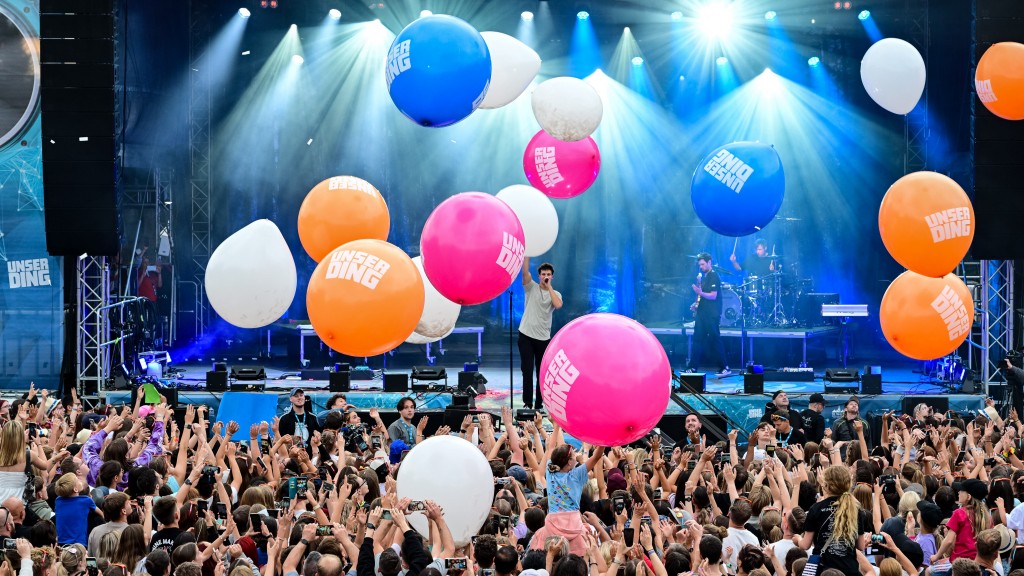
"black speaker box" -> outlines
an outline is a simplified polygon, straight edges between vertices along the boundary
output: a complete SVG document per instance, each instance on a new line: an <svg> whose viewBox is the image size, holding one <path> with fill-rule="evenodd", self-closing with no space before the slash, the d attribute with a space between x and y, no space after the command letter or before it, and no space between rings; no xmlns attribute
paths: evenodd
<svg viewBox="0 0 1024 576"><path fill-rule="evenodd" d="M384 376L383 391L387 392L404 393L409 391L409 375L402 373L385 373Z"/></svg>
<svg viewBox="0 0 1024 576"><path fill-rule="evenodd" d="M454 408L469 409L475 409L476 407L475 396L467 394L454 394L452 397L452 402L451 406Z"/></svg>
<svg viewBox="0 0 1024 576"><path fill-rule="evenodd" d="M904 414L912 415L914 407L921 403L924 403L933 408L936 414L946 413L949 409L949 397L937 395L935 396L905 396L902 400L902 409Z"/></svg>
<svg viewBox="0 0 1024 576"><path fill-rule="evenodd" d="M228 372L212 371L208 371L206 374L206 390L209 392L222 392L227 390L228 376Z"/></svg>
<svg viewBox="0 0 1024 576"><path fill-rule="evenodd" d="M764 383L765 379L763 374L743 373L744 383L744 394L764 394Z"/></svg>
<svg viewBox="0 0 1024 576"><path fill-rule="evenodd" d="M827 368L824 379L829 382L854 382L859 379L859 375L858 371L854 369L836 368Z"/></svg>
<svg viewBox="0 0 1024 576"><path fill-rule="evenodd" d="M266 380L267 376L263 366L232 366L230 373L230 378L236 380L254 381L259 380Z"/></svg>
<svg viewBox="0 0 1024 576"><path fill-rule="evenodd" d="M882 394L882 378L881 374L863 374L861 377L861 393L867 395L878 395Z"/></svg>
<svg viewBox="0 0 1024 576"><path fill-rule="evenodd" d="M679 373L679 379L684 386L682 387L682 391L687 392L691 390L702 393L706 392L706 373Z"/></svg>
<svg viewBox="0 0 1024 576"><path fill-rule="evenodd" d="M477 395L481 395L486 393L486 379L483 375L476 371L460 371L458 374L458 391L467 391L471 386L475 391Z"/></svg>
<svg viewBox="0 0 1024 576"><path fill-rule="evenodd" d="M303 380L329 380L329 372L326 370L300 370L300 378Z"/></svg>
<svg viewBox="0 0 1024 576"><path fill-rule="evenodd" d="M411 378L413 380L438 380L447 379L446 371L444 367L426 366L413 366Z"/></svg>
<svg viewBox="0 0 1024 576"><path fill-rule="evenodd" d="M329 373L329 392L347 392L351 390L350 381L350 373L346 371L344 372L333 372Z"/></svg>
<svg viewBox="0 0 1024 576"><path fill-rule="evenodd" d="M213 364L213 367L214 371L221 372L227 372L227 364L223 362L217 362Z"/></svg>

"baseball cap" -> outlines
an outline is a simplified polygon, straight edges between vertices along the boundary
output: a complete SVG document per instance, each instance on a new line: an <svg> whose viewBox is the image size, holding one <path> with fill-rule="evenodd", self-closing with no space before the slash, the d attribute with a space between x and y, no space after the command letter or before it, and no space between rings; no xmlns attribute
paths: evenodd
<svg viewBox="0 0 1024 576"><path fill-rule="evenodd" d="M304 394L304 390L301 388L296 387L292 389L289 395L289 397L293 397L300 393Z"/></svg>
<svg viewBox="0 0 1024 576"><path fill-rule="evenodd" d="M809 400L809 404L820 403L825 406L826 402L823 395L819 393L815 393L810 396Z"/></svg>

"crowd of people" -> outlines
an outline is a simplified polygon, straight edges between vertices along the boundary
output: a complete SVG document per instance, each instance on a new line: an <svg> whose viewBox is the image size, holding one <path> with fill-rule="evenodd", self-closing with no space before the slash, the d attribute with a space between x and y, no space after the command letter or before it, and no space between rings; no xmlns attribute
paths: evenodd
<svg viewBox="0 0 1024 576"><path fill-rule="evenodd" d="M580 446L541 417L518 422L511 411L465 419L458 430L441 426L434 434L459 436L475 444L489 461L494 480L493 506L475 538L456 542L439 504L398 498L396 479L406 453L424 440L427 417L416 414L415 399L403 398L395 407L400 417L388 427L374 409L365 425L342 393L333 397L318 418L299 388L290 393L291 408L278 418L241 430L237 423L212 421L203 406L187 406L180 428L167 404L144 405L142 392L133 406L85 408L74 394L62 400L32 388L21 400L0 403L0 526L0 576L258 576L785 576L900 575L1024 576L1024 466L1017 453L1024 428L1014 410L1005 421L994 410L983 416L935 413L923 404L907 415L885 414L878 445L873 445L855 397L834 423L823 420L824 398L815 394L804 414L790 410L788 395L777 392L763 420L749 436L733 429L721 442L706 437L699 414L686 417L686 436L670 444L655 435L629 446ZM424 534L410 527L423 519Z"/></svg>

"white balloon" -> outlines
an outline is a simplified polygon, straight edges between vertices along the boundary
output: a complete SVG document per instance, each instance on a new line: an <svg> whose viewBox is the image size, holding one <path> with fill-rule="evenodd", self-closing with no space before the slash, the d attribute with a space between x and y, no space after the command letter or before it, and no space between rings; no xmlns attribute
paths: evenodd
<svg viewBox="0 0 1024 576"><path fill-rule="evenodd" d="M870 97L883 108L896 114L905 115L912 111L920 99L925 86L926 76L926 68L922 57L916 48L904 40L893 38L885 38L872 45L865 54L861 63L861 76L862 82Z"/></svg>
<svg viewBox="0 0 1024 576"><path fill-rule="evenodd" d="M493 476L488 461L478 447L462 438L451 436L435 436L415 445L402 462L397 476L397 493L400 498L408 498L414 501L433 500L444 510L445 518L457 546L464 546L480 529L488 516L494 495ZM429 537L428 522L423 513L413 513L408 518L412 527L425 537Z"/></svg>
<svg viewBox="0 0 1024 576"><path fill-rule="evenodd" d="M277 226L269 220L261 219L248 225L230 236L219 245L209 259L205 276L205 289L211 305L222 318L233 325L244 328L259 328L270 324L280 318L290 305L295 295L297 280L296 269L291 251Z"/></svg>
<svg viewBox="0 0 1024 576"><path fill-rule="evenodd" d="M557 238L559 226L558 215L552 202L546 195L531 186L523 185L512 185L502 190L495 196L509 205L518 217L523 227L525 236L525 255L531 257L538 256L548 251L553 245Z"/></svg>
<svg viewBox="0 0 1024 576"><path fill-rule="evenodd" d="M541 59L535 51L514 37L502 33L489 31L480 33L490 52L492 67L491 79L486 95L479 108L490 109L500 108L514 101L531 83L541 67Z"/></svg>
<svg viewBox="0 0 1024 576"><path fill-rule="evenodd" d="M425 298L423 312L414 333L405 341L412 344L424 344L442 339L453 331L461 310L461 306L449 300L440 294L432 285L424 272L422 265L422 257L418 256L412 259L418 270L423 280L425 291Z"/></svg>
<svg viewBox="0 0 1024 576"><path fill-rule="evenodd" d="M557 77L545 81L534 90L532 97L532 105L535 116L541 127L554 138L568 142L581 140L591 135L597 128L603 116L603 103L597 91L585 81L570 77Z"/></svg>

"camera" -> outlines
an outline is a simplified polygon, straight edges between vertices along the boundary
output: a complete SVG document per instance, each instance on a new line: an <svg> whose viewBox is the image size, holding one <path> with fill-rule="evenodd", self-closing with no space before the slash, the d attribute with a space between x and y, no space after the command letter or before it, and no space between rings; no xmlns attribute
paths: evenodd
<svg viewBox="0 0 1024 576"><path fill-rule="evenodd" d="M985 466L991 466L993 467L997 465L997 462L995 458L990 457L983 460L985 461L983 462Z"/></svg>
<svg viewBox="0 0 1024 576"><path fill-rule="evenodd" d="M632 547L634 543L634 528L623 528L623 534L624 542L627 547Z"/></svg>
<svg viewBox="0 0 1024 576"><path fill-rule="evenodd" d="M879 477L879 481L882 486L883 492L895 491L896 475L892 474L888 474L886 475L882 475Z"/></svg>
<svg viewBox="0 0 1024 576"><path fill-rule="evenodd" d="M512 479L506 478L496 478L495 480L495 484L500 485L506 485L510 484L511 480Z"/></svg>
<svg viewBox="0 0 1024 576"><path fill-rule="evenodd" d="M318 525L316 532L316 536L328 536L332 535L333 531L333 526L329 525Z"/></svg>
<svg viewBox="0 0 1024 576"><path fill-rule="evenodd" d="M96 557L86 557L86 564L87 572L89 576L97 576L99 573L99 571Z"/></svg>
<svg viewBox="0 0 1024 576"><path fill-rule="evenodd" d="M640 522L641 526L646 525L650 528L652 521L650 516L646 515L644 515L643 517L642 515Z"/></svg>
<svg viewBox="0 0 1024 576"><path fill-rule="evenodd" d="M884 538L882 534L872 534L870 537L870 541L873 545L874 544L884 543Z"/></svg>
<svg viewBox="0 0 1024 576"><path fill-rule="evenodd" d="M625 499L622 497L616 497L612 499L613 509L616 514L622 513L625 509Z"/></svg>
<svg viewBox="0 0 1024 576"><path fill-rule="evenodd" d="M507 531L509 527L509 516L499 515L498 518L498 530L502 532Z"/></svg>
<svg viewBox="0 0 1024 576"><path fill-rule="evenodd" d="M723 464L727 464L731 462L731 457L729 451L722 451L719 455L719 461Z"/></svg>
<svg viewBox="0 0 1024 576"><path fill-rule="evenodd" d="M445 565L446 571L453 571L460 572L464 571L468 569L468 559L464 557L460 558L445 558Z"/></svg>
<svg viewBox="0 0 1024 576"><path fill-rule="evenodd" d="M308 479L304 477L297 477L296 480L296 498L305 498L307 494L308 486Z"/></svg>
<svg viewBox="0 0 1024 576"><path fill-rule="evenodd" d="M393 518L391 513L390 510L384 509L382 512L381 519L387 521L391 521Z"/></svg>
<svg viewBox="0 0 1024 576"><path fill-rule="evenodd" d="M16 550L17 548L16 540L12 538L3 538L3 550Z"/></svg>
<svg viewBox="0 0 1024 576"><path fill-rule="evenodd" d="M380 436L375 434L371 436L371 444L374 450L379 450L382 446L382 440Z"/></svg>
<svg viewBox="0 0 1024 576"><path fill-rule="evenodd" d="M481 569L480 572L480 576L494 576L497 574L496 573L495 569Z"/></svg>
<svg viewBox="0 0 1024 576"><path fill-rule="evenodd" d="M776 450L776 446L773 444L768 444L765 448L765 452L768 457L774 457Z"/></svg>
<svg viewBox="0 0 1024 576"><path fill-rule="evenodd" d="M653 489L653 499L656 500L662 500L663 498L663 489L660 487Z"/></svg>
<svg viewBox="0 0 1024 576"><path fill-rule="evenodd" d="M205 465L202 470L202 475L209 476L215 476L220 474L220 468L216 466L210 465Z"/></svg>
<svg viewBox="0 0 1024 576"><path fill-rule="evenodd" d="M353 452L363 452L369 449L369 445L365 442L364 434L366 429L363 424L351 427L346 427L343 432L343 436L345 443L346 450Z"/></svg>
<svg viewBox="0 0 1024 576"><path fill-rule="evenodd" d="M408 506L407 512L421 512L426 511L426 507L424 501L411 501Z"/></svg>

